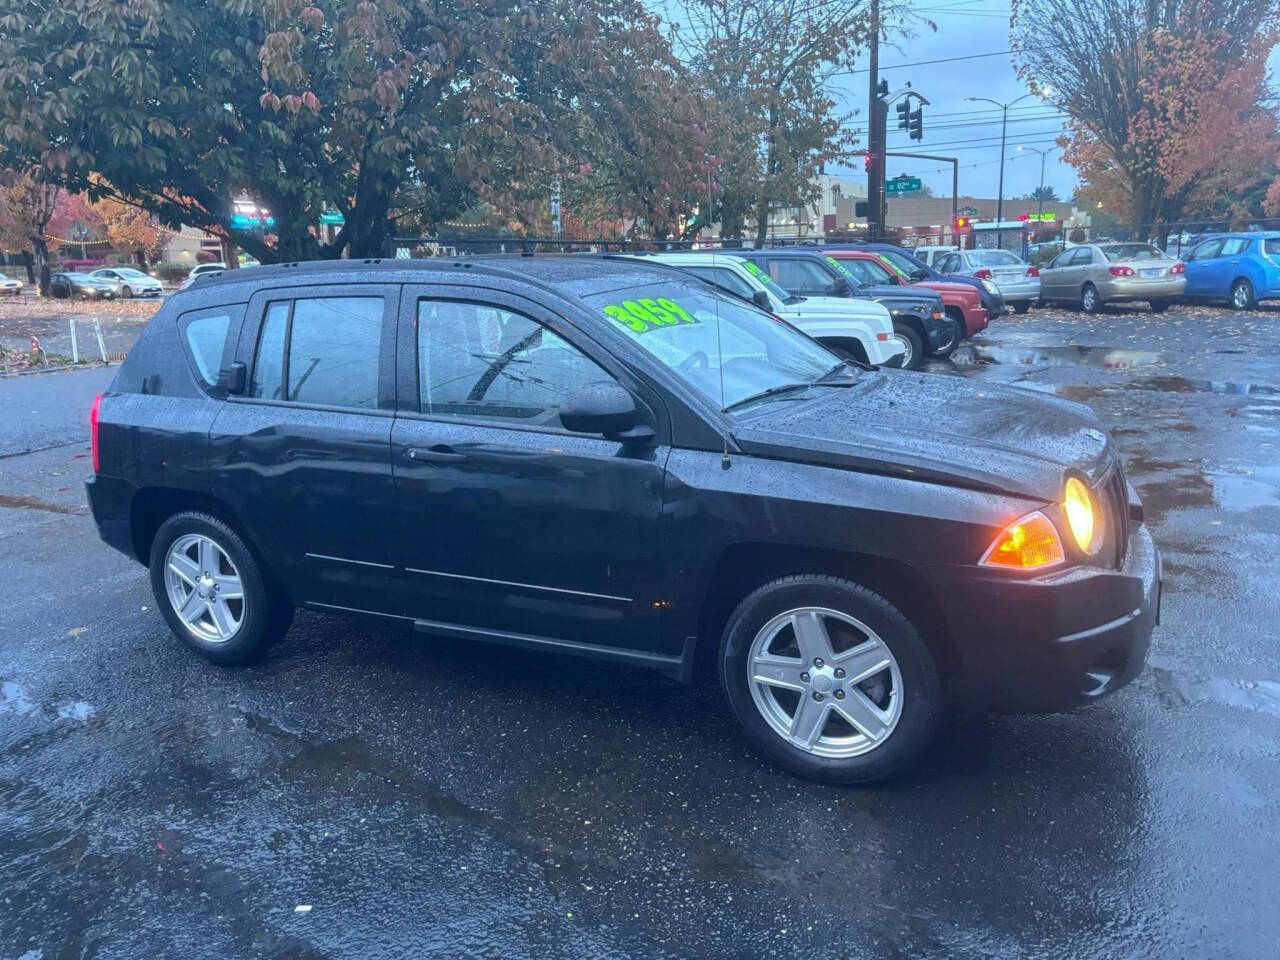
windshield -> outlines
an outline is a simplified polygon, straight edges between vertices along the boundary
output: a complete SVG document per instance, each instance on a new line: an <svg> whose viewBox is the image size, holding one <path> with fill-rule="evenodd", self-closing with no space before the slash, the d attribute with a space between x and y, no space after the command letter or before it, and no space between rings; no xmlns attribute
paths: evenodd
<svg viewBox="0 0 1280 960"><path fill-rule="evenodd" d="M147 278L148 275L138 270L131 268L115 268L115 271L122 276L132 277Z"/></svg>
<svg viewBox="0 0 1280 960"><path fill-rule="evenodd" d="M1109 261L1124 260L1158 260L1167 258L1165 253L1154 247L1146 244L1134 243L1105 246L1100 248Z"/></svg>
<svg viewBox="0 0 1280 960"><path fill-rule="evenodd" d="M882 251L875 251L881 258L905 276L912 279L922 279L928 276L928 272L923 263L909 255L897 250L884 250Z"/></svg>
<svg viewBox="0 0 1280 960"><path fill-rule="evenodd" d="M989 266L1020 265L1021 261L1015 256L1007 251L996 250L988 251L973 251L968 255L972 263L978 266Z"/></svg>
<svg viewBox="0 0 1280 960"><path fill-rule="evenodd" d="M834 354L790 325L735 298L719 295L710 288L671 281L617 290L586 297L586 302L597 308L640 347L720 408L723 372L723 407L728 408L767 392L793 385L810 385L832 371L841 362Z"/></svg>
<svg viewBox="0 0 1280 960"><path fill-rule="evenodd" d="M828 255L825 260L846 279L857 286L867 286L879 282L872 271L866 267L864 261L852 260L842 261Z"/></svg>
<svg viewBox="0 0 1280 960"><path fill-rule="evenodd" d="M80 281L99 281L102 279L80 272L73 272L62 275L70 279Z"/></svg>

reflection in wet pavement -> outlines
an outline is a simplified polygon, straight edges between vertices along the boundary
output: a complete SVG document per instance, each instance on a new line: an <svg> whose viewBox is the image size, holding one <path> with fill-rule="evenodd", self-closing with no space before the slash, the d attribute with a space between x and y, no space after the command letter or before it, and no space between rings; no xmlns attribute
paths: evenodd
<svg viewBox="0 0 1280 960"><path fill-rule="evenodd" d="M1124 371L1160 363L1160 354L1150 351L1142 351L1102 346L1007 347L991 344L978 344L976 350L984 362L1003 364L1037 366L1082 365L1117 371Z"/></svg>

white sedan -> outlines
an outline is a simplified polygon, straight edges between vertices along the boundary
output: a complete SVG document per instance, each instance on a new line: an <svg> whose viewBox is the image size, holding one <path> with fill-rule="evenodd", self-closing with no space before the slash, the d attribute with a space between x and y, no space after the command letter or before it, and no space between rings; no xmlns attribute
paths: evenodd
<svg viewBox="0 0 1280 960"><path fill-rule="evenodd" d="M89 275L112 284L114 295L123 298L152 296L157 297L162 296L162 285L157 279L135 268L129 267L113 267L96 269Z"/></svg>
<svg viewBox="0 0 1280 960"><path fill-rule="evenodd" d="M19 280L11 278L0 272L0 293L16 296L20 296L24 288L24 284Z"/></svg>

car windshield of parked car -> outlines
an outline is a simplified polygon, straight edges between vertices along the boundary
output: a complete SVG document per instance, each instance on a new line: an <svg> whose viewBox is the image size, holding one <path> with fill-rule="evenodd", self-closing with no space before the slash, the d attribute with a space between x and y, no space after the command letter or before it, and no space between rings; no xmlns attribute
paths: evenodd
<svg viewBox="0 0 1280 960"><path fill-rule="evenodd" d="M880 282L870 268L865 265L866 262L853 259L847 260L841 260L828 256L825 260L842 276L856 286L867 286Z"/></svg>
<svg viewBox="0 0 1280 960"><path fill-rule="evenodd" d="M614 290L587 297L586 302L601 310L605 317L653 358L714 403L727 409L785 388L811 384L840 367L839 358L789 324L735 298L717 295L710 287L665 283ZM721 401L721 373L723 377L723 405Z"/></svg>
<svg viewBox="0 0 1280 960"><path fill-rule="evenodd" d="M1167 255L1162 251L1148 244L1133 243L1104 246L1100 248L1109 261L1126 260L1157 260L1166 259Z"/></svg>
<svg viewBox="0 0 1280 960"><path fill-rule="evenodd" d="M150 279L149 275L133 268L115 268L115 272L123 277L132 278Z"/></svg>
<svg viewBox="0 0 1280 960"><path fill-rule="evenodd" d="M875 251L880 257L899 271L903 275L912 280L920 280L927 279L929 272L922 262L911 256L896 250L884 250L882 251Z"/></svg>
<svg viewBox="0 0 1280 960"><path fill-rule="evenodd" d="M79 272L64 273L62 276L70 280L79 281L100 282L102 278L90 276L92 275Z"/></svg>
<svg viewBox="0 0 1280 960"><path fill-rule="evenodd" d="M972 251L969 255L970 262L976 266L997 266L1018 265L1022 262L1014 255L1006 251L998 250Z"/></svg>

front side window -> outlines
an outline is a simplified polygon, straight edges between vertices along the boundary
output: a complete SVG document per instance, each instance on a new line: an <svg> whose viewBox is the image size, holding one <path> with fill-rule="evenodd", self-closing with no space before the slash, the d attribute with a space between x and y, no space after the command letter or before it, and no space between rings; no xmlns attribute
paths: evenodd
<svg viewBox="0 0 1280 960"><path fill-rule="evenodd" d="M420 411L426 414L506 421L540 427L559 428L559 409L564 398L585 385L611 379L609 374L581 351L548 328L520 314L489 305L448 300L421 300L418 307L417 340Z"/></svg>
<svg viewBox="0 0 1280 960"><path fill-rule="evenodd" d="M832 278L817 264L806 260L789 258L780 258L769 263L769 271L773 278L783 287L798 290L824 290L832 287Z"/></svg>
<svg viewBox="0 0 1280 960"><path fill-rule="evenodd" d="M377 409L380 349L383 324L383 299L379 297L336 297L332 298L308 298L269 304L261 331L250 393L256 397L321 405L369 409Z"/></svg>
<svg viewBox="0 0 1280 960"><path fill-rule="evenodd" d="M747 304L700 287L673 282L610 291L584 298L646 353L720 407L723 383L723 405L728 408L776 388L812 383L837 367L837 357L790 325Z"/></svg>
<svg viewBox="0 0 1280 960"><path fill-rule="evenodd" d="M1221 239L1213 239L1204 242L1197 246L1188 254L1187 259L1192 260L1202 260L1211 259L1219 255L1222 248L1223 242Z"/></svg>
<svg viewBox="0 0 1280 960"><path fill-rule="evenodd" d="M1073 258L1075 251L1074 249L1064 251L1056 256L1049 265L1050 269L1060 268L1068 265Z"/></svg>

